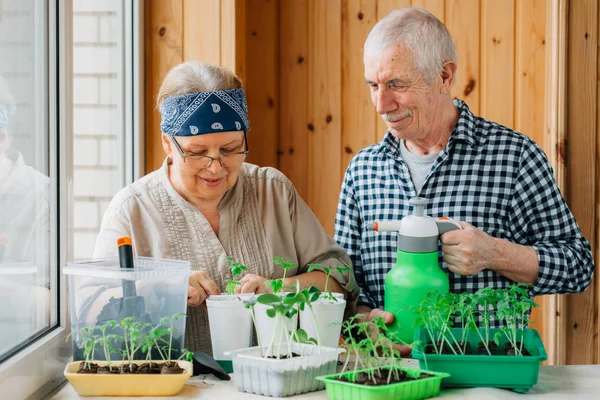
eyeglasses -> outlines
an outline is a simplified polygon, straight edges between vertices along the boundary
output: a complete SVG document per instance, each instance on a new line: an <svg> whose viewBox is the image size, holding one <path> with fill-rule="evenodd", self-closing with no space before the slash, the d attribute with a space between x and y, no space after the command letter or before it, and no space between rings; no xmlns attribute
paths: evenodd
<svg viewBox="0 0 600 400"><path fill-rule="evenodd" d="M244 131L244 141L242 145L245 143L246 150L244 151L231 153L220 157L215 158L209 156L183 152L183 150L173 136L171 138L174 145L185 163L188 158L190 160L189 164L197 168L202 169L210 167L213 161L218 160L222 168L234 168L240 165L245 159L249 152L246 138L246 134Z"/></svg>

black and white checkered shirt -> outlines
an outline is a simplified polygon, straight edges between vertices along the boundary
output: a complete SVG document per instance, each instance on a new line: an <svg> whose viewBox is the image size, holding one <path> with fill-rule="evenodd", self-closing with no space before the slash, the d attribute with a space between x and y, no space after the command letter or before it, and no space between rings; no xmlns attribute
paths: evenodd
<svg viewBox="0 0 600 400"><path fill-rule="evenodd" d="M473 115L463 101L454 100L461 113L447 145L439 154L427 176L420 192L416 193L407 166L401 156L398 140L388 132L381 142L360 151L351 161L346 171L340 195L335 224L335 239L351 257L361 293L359 303L375 308L384 308L384 277L396 262L397 233L366 231L366 224L379 220L399 220L413 212L408 200L418 195L429 200L424 213L434 217L443 216L470 223L494 237L529 246L536 251L539 262L539 276L531 295L583 292L591 282L594 266L589 243L582 235L555 182L552 169L544 153L536 143L523 134ZM483 287L504 288L512 284L510 280L493 271L485 270L474 276L462 276L449 272L440 252L440 263L449 276L451 291L459 293L465 291L474 292Z"/></svg>

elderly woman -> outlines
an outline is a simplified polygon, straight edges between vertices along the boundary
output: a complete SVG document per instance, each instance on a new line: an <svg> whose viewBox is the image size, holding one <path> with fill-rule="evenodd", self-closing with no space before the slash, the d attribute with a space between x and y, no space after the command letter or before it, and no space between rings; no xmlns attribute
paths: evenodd
<svg viewBox="0 0 600 400"><path fill-rule="evenodd" d="M39 266L41 271L47 262L48 256L49 226L49 178L25 163L24 157L19 150L11 146L11 131L14 125L11 121L16 111L16 101L11 92L5 79L0 75L0 244L1 262L8 259L21 262L30 262Z"/></svg>
<svg viewBox="0 0 600 400"><path fill-rule="evenodd" d="M226 280L232 278L228 268L227 255L248 267L238 291L260 293L269 291L264 281L282 276L283 270L274 264L274 257L283 255L299 265L286 273L286 286L293 286L298 279L301 287L316 286L323 290L326 275L317 269L307 273L308 264L337 265L350 265L348 256L326 233L317 219L286 177L275 168L263 168L243 162L248 154L247 134L250 127L244 90L239 79L227 69L198 62L188 62L175 67L166 76L158 94L157 105L161 112L162 145L167 155L162 167L122 190L114 197L104 216L95 251L95 258L116 255L116 238L125 235L132 237L136 255L190 261L193 271L188 292L188 314L185 343L188 349L211 352L207 313L204 307L198 307L209 295L218 294L224 289ZM359 292L352 273L341 275L335 273L328 285L329 290L346 294L352 308Z"/></svg>

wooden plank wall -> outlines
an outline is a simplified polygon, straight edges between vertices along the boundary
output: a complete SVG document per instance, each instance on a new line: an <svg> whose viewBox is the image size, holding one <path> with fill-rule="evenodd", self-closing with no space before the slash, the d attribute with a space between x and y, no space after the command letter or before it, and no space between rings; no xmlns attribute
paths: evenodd
<svg viewBox="0 0 600 400"><path fill-rule="evenodd" d="M146 171L150 172L161 165L165 157L160 140L160 113L154 109L157 94L163 79L171 68L184 61L197 60L226 66L236 71L240 77L245 78L245 30L246 0L150 0L145 3L145 76L146 102L145 106L146 122Z"/></svg>
<svg viewBox="0 0 600 400"><path fill-rule="evenodd" d="M598 170L598 109L599 105L598 100L598 0L579 0L569 2L568 40L567 121L566 167L567 175L567 197L569 205L581 228L583 234L590 242L595 251L596 265L598 261L598 196L600 177ZM584 294L567 296L566 303L567 320L566 341L566 364L586 364L599 362L598 329L598 279L592 285Z"/></svg>
<svg viewBox="0 0 600 400"><path fill-rule="evenodd" d="M159 138L159 115L152 111L154 97L165 74L174 64L194 58L230 66L242 77L247 91L252 129L249 135L251 163L278 167L290 178L329 233L333 235L333 225L340 186L346 166L354 154L362 148L380 141L387 129L371 103L363 75L362 46L369 31L375 23L393 9L408 6L424 7L446 23L457 44L459 67L453 95L466 101L473 112L518 130L532 137L550 156L571 208L597 255L600 248L598 229L600 209L598 154L600 143L600 96L598 76L598 0L273 0L150 0L146 7L147 170L151 171L160 165L164 157ZM554 297L538 299L546 311L534 312L535 327L544 333L544 342L552 346L553 358L559 362L576 363L599 362L598 329L598 310L600 287L597 279L585 295L560 296L560 308ZM558 4L564 8L570 27L565 31L566 55L565 93L555 105L568 104L564 111L566 132L545 127L548 121L546 66L549 9ZM556 336L559 317L546 314L563 311L564 332Z"/></svg>
<svg viewBox="0 0 600 400"><path fill-rule="evenodd" d="M160 138L160 114L155 109L156 96L164 77L172 67L183 61L183 2L179 0L152 0L145 3L145 102L146 134L145 140L146 152L146 171L149 172L159 168L165 157Z"/></svg>

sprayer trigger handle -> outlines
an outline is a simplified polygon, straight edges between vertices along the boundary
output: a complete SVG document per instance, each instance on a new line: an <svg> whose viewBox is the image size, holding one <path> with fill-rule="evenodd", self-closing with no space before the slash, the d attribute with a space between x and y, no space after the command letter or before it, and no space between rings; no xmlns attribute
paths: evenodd
<svg viewBox="0 0 600 400"><path fill-rule="evenodd" d="M436 218L435 222L438 228L439 234L440 235L449 231L455 230L458 229L462 229L462 228L458 221L445 217L442 217L437 219Z"/></svg>

